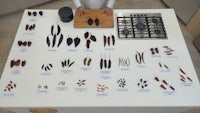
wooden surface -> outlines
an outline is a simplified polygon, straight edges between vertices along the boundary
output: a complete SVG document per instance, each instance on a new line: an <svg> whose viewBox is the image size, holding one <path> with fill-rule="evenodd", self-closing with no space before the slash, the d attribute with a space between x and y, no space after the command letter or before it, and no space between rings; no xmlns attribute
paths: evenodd
<svg viewBox="0 0 200 113"><path fill-rule="evenodd" d="M109 16L106 15L103 10L85 10L85 12L81 17L75 16L74 25L75 28L99 28L97 27L102 28L110 28L114 27L114 24L113 15ZM87 22L90 17L93 21L93 24L92 25L88 25L88 22ZM96 18L99 19L99 26L96 26L95 21Z"/></svg>
<svg viewBox="0 0 200 113"><path fill-rule="evenodd" d="M198 36L199 34L200 36L200 7L198 10L187 25L186 26L186 27L191 34L194 38Z"/></svg>

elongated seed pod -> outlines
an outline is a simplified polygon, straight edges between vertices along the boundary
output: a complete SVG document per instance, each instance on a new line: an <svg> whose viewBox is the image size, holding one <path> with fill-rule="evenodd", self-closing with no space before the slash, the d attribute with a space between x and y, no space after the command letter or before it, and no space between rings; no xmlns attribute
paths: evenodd
<svg viewBox="0 0 200 113"><path fill-rule="evenodd" d="M84 66L85 64L86 66L87 58L84 58L83 62Z"/></svg>
<svg viewBox="0 0 200 113"><path fill-rule="evenodd" d="M110 36L108 36L107 43L108 41L108 46L110 46Z"/></svg>
<svg viewBox="0 0 200 113"><path fill-rule="evenodd" d="M51 29L51 35L53 36L54 35L53 30L54 32L54 26L52 24Z"/></svg>
<svg viewBox="0 0 200 113"><path fill-rule="evenodd" d="M138 64L140 64L140 61L138 59L138 55L136 53L135 58Z"/></svg>
<svg viewBox="0 0 200 113"><path fill-rule="evenodd" d="M189 77L186 78L191 82L193 82L191 78Z"/></svg>
<svg viewBox="0 0 200 113"><path fill-rule="evenodd" d="M59 35L61 31L61 29L59 25L57 25L57 30L58 28L57 35Z"/></svg>
<svg viewBox="0 0 200 113"><path fill-rule="evenodd" d="M74 61L68 65L70 66L68 67L71 67L75 62Z"/></svg>
<svg viewBox="0 0 200 113"><path fill-rule="evenodd" d="M59 47L63 40L63 34L61 34L60 37L57 47Z"/></svg>
<svg viewBox="0 0 200 113"><path fill-rule="evenodd" d="M90 64L92 60L91 57L88 61L87 66L90 66Z"/></svg>
<svg viewBox="0 0 200 113"><path fill-rule="evenodd" d="M54 35L53 40L52 48L53 47L54 47L56 43L56 35Z"/></svg>
<svg viewBox="0 0 200 113"><path fill-rule="evenodd" d="M145 65L144 56L144 52L142 52L141 56L141 60Z"/></svg>
<svg viewBox="0 0 200 113"><path fill-rule="evenodd" d="M50 41L49 36L47 36L46 41L46 42L48 46L49 48L50 46Z"/></svg>
<svg viewBox="0 0 200 113"><path fill-rule="evenodd" d="M116 36L112 35L112 41L113 47L115 44L115 37Z"/></svg>

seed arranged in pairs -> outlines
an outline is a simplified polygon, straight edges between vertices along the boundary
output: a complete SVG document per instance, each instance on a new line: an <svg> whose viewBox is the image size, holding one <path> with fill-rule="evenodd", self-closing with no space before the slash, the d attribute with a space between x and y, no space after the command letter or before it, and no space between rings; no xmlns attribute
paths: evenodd
<svg viewBox="0 0 200 113"><path fill-rule="evenodd" d="M48 86L47 85L41 86L43 85L38 85L38 89L41 90L43 87L46 91L48 88Z"/></svg>
<svg viewBox="0 0 200 113"><path fill-rule="evenodd" d="M77 47L80 43L81 41L79 37L74 38L74 40L70 37L68 37L66 41L67 45L69 46L74 42L75 47Z"/></svg>
<svg viewBox="0 0 200 113"><path fill-rule="evenodd" d="M90 17L87 22L89 26L90 24L90 27L93 23L93 21Z"/></svg>
<svg viewBox="0 0 200 113"><path fill-rule="evenodd" d="M86 66L90 66L92 59L87 57L85 59L84 57L83 64Z"/></svg>
<svg viewBox="0 0 200 113"><path fill-rule="evenodd" d="M63 35L61 33L60 38L57 46L58 48L61 44L63 40Z"/></svg>
<svg viewBox="0 0 200 113"><path fill-rule="evenodd" d="M26 61L24 61L26 60L22 61L18 59L17 61L13 60L10 61L10 67L13 68L14 66L18 66L16 67L20 66L20 63L23 68L26 64Z"/></svg>
<svg viewBox="0 0 200 113"><path fill-rule="evenodd" d="M104 92L108 89L110 89L104 84L97 84L97 92Z"/></svg>
<svg viewBox="0 0 200 113"><path fill-rule="evenodd" d="M32 43L31 41L23 41L25 42L21 41L18 41L18 46L26 46L30 47Z"/></svg>
<svg viewBox="0 0 200 113"><path fill-rule="evenodd" d="M53 70L53 66L50 62L48 65L44 65L44 63L41 68L41 69L46 71L46 72L51 70L52 68Z"/></svg>
<svg viewBox="0 0 200 113"><path fill-rule="evenodd" d="M165 69L169 70L169 67L165 64L161 64L160 62L158 63L160 68L167 68Z"/></svg>
<svg viewBox="0 0 200 113"><path fill-rule="evenodd" d="M35 24L31 25L27 24L25 27L26 32L28 30L34 30L36 26Z"/></svg>
<svg viewBox="0 0 200 113"><path fill-rule="evenodd" d="M151 48L150 50L152 55L159 54L159 51L157 47L155 48Z"/></svg>
<svg viewBox="0 0 200 113"><path fill-rule="evenodd" d="M67 37L67 45L69 46L73 43L73 39L69 37L68 39Z"/></svg>
<svg viewBox="0 0 200 113"><path fill-rule="evenodd" d="M119 87L124 88L127 84L126 85L126 80L124 78L120 78L117 82Z"/></svg>
<svg viewBox="0 0 200 113"><path fill-rule="evenodd" d="M174 91L175 91L175 88L173 86L169 85L169 83L165 80L163 80L159 81L159 78L157 77L153 78L158 82L160 82L160 89L161 87L163 90L167 90L168 88Z"/></svg>
<svg viewBox="0 0 200 113"><path fill-rule="evenodd" d="M135 58L137 63L140 64L145 64L144 57L144 52L140 53L138 51L136 55L135 53Z"/></svg>
<svg viewBox="0 0 200 113"><path fill-rule="evenodd" d="M56 42L56 35L53 36L53 41L52 48L55 46Z"/></svg>
<svg viewBox="0 0 200 113"><path fill-rule="evenodd" d="M88 32L86 32L85 31L84 36L86 40L86 48L89 49L90 49L90 45L91 41L96 42L97 40L95 36ZM89 36L90 34L90 38L88 38Z"/></svg>
<svg viewBox="0 0 200 113"><path fill-rule="evenodd" d="M163 46L164 50L165 49L164 53L167 55L172 55L174 51L174 50L167 46Z"/></svg>
<svg viewBox="0 0 200 113"><path fill-rule="evenodd" d="M186 73L182 68L179 68L180 74L180 78L179 79L183 82L193 82L193 81Z"/></svg>
<svg viewBox="0 0 200 113"><path fill-rule="evenodd" d="M66 59L68 60L61 61L61 64L63 68L66 67L70 67L76 62L74 61L71 62L70 59Z"/></svg>
<svg viewBox="0 0 200 113"><path fill-rule="evenodd" d="M13 81L9 81L9 83L5 86L4 91L4 92L8 92L9 90L9 92L15 89L17 86Z"/></svg>
<svg viewBox="0 0 200 113"><path fill-rule="evenodd" d="M141 78L138 83L138 85L137 83L138 87L142 88L143 89L148 86L147 80L144 80Z"/></svg>
<svg viewBox="0 0 200 113"><path fill-rule="evenodd" d="M77 85L80 87L86 85L86 82L85 84L86 80L78 80Z"/></svg>

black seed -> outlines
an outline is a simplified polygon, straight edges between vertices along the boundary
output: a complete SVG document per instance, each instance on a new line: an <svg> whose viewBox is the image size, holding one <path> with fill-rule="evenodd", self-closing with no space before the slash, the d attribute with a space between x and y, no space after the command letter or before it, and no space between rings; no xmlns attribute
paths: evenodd
<svg viewBox="0 0 200 113"><path fill-rule="evenodd" d="M89 34L89 32L85 32L84 36L86 40L88 38Z"/></svg>
<svg viewBox="0 0 200 113"><path fill-rule="evenodd" d="M75 45L76 48L80 43L80 41L81 41L79 37L77 37L74 39Z"/></svg>
<svg viewBox="0 0 200 113"><path fill-rule="evenodd" d="M63 40L63 35L61 33L60 37L59 42L57 46L58 47L59 47Z"/></svg>
<svg viewBox="0 0 200 113"><path fill-rule="evenodd" d="M99 26L99 19L96 18L95 21L96 26Z"/></svg>
<svg viewBox="0 0 200 113"><path fill-rule="evenodd" d="M87 39L86 44L87 49L91 48L90 47L90 42L92 41L88 40Z"/></svg>
<svg viewBox="0 0 200 113"><path fill-rule="evenodd" d="M59 35L61 31L61 29L59 25L57 25L57 29L58 29L57 35Z"/></svg>
<svg viewBox="0 0 200 113"><path fill-rule="evenodd" d="M73 39L69 37L68 39L67 37L67 45L70 46L72 44L73 40Z"/></svg>
<svg viewBox="0 0 200 113"><path fill-rule="evenodd" d="M88 20L88 25L92 25L93 23L93 21L90 17Z"/></svg>
<svg viewBox="0 0 200 113"><path fill-rule="evenodd" d="M90 38L92 41L96 42L96 37L93 35L91 35Z"/></svg>
<svg viewBox="0 0 200 113"><path fill-rule="evenodd" d="M43 11L39 11L39 13L42 17L43 14Z"/></svg>
<svg viewBox="0 0 200 113"><path fill-rule="evenodd" d="M56 35L54 35L53 40L52 48L53 47L54 47L56 43Z"/></svg>

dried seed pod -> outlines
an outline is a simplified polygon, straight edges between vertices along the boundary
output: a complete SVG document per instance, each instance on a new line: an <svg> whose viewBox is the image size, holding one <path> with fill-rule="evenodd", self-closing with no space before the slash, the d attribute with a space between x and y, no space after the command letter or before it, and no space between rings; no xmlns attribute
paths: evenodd
<svg viewBox="0 0 200 113"><path fill-rule="evenodd" d="M68 39L67 37L67 45L70 46L72 44L73 40L73 39L69 37Z"/></svg>
<svg viewBox="0 0 200 113"><path fill-rule="evenodd" d="M11 60L10 65L11 69L15 64L15 61Z"/></svg>
<svg viewBox="0 0 200 113"><path fill-rule="evenodd" d="M99 19L96 18L95 21L96 26L99 26Z"/></svg>
<svg viewBox="0 0 200 113"><path fill-rule="evenodd" d="M84 66L85 64L86 66L87 58L84 58L83 62Z"/></svg>
<svg viewBox="0 0 200 113"><path fill-rule="evenodd" d="M86 40L88 38L89 34L89 32L85 32L84 36Z"/></svg>
<svg viewBox="0 0 200 113"><path fill-rule="evenodd" d="M92 41L88 40L87 39L86 44L87 49L91 48L90 47L90 42Z"/></svg>
<svg viewBox="0 0 200 113"><path fill-rule="evenodd" d="M96 42L96 37L93 35L91 35L90 38L92 41Z"/></svg>
<svg viewBox="0 0 200 113"><path fill-rule="evenodd" d="M79 37L77 37L74 39L75 47L76 47L80 44L80 40L81 41Z"/></svg>
<svg viewBox="0 0 200 113"><path fill-rule="evenodd" d="M115 37L116 36L112 35L112 41L113 47L115 44Z"/></svg>
<svg viewBox="0 0 200 113"><path fill-rule="evenodd" d="M60 37L57 47L59 47L63 40L63 34L61 34Z"/></svg>
<svg viewBox="0 0 200 113"><path fill-rule="evenodd" d="M52 48L55 46L56 42L56 35L54 35L53 40Z"/></svg>
<svg viewBox="0 0 200 113"><path fill-rule="evenodd" d="M166 87L162 85L160 85L161 88L165 90L166 90Z"/></svg>
<svg viewBox="0 0 200 113"><path fill-rule="evenodd" d="M50 41L49 36L47 36L46 41L46 42L48 46L49 48L50 46Z"/></svg>
<svg viewBox="0 0 200 113"><path fill-rule="evenodd" d="M106 45L106 41L107 43L106 39L107 41L105 34L104 36L104 48Z"/></svg>
<svg viewBox="0 0 200 113"><path fill-rule="evenodd" d="M87 22L89 26L90 24L90 27L93 23L93 21L90 17Z"/></svg>
<svg viewBox="0 0 200 113"><path fill-rule="evenodd" d="M90 66L90 64L92 60L91 57L88 61L87 65Z"/></svg>
<svg viewBox="0 0 200 113"><path fill-rule="evenodd" d="M110 45L110 35L107 40L108 44L109 47Z"/></svg>
<svg viewBox="0 0 200 113"><path fill-rule="evenodd" d="M57 25L57 30L58 28L57 35L59 35L61 31L61 29L59 25Z"/></svg>

